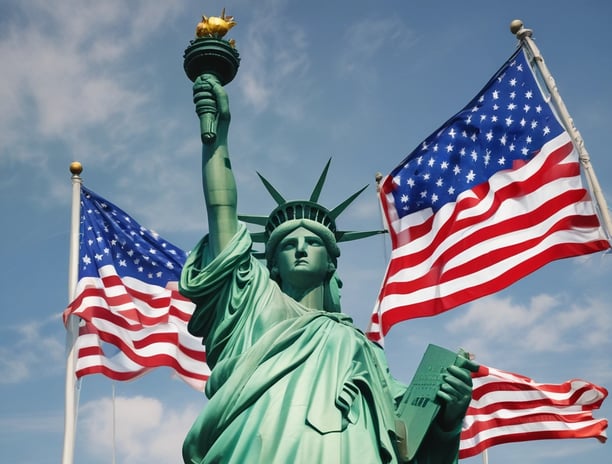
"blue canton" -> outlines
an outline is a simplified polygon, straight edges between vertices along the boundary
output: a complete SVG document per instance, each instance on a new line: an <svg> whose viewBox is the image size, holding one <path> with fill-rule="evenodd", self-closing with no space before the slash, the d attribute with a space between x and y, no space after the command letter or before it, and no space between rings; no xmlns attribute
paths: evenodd
<svg viewBox="0 0 612 464"><path fill-rule="evenodd" d="M153 231L141 226L132 218L119 208L86 188L81 186L81 234L79 264L79 279L86 277L99 277L98 268L107 265L114 265L117 273L122 277L132 277L149 284L165 287L168 281L178 281L186 256L186 252L166 241Z"/></svg>
<svg viewBox="0 0 612 464"><path fill-rule="evenodd" d="M455 201L460 193L485 182L496 172L513 168L532 159L544 144L564 131L549 104L545 101L523 51L519 49L502 67L475 98L463 109L432 134L403 161L391 174L394 186L393 194L395 206L400 217L429 207L436 213L445 203Z"/></svg>

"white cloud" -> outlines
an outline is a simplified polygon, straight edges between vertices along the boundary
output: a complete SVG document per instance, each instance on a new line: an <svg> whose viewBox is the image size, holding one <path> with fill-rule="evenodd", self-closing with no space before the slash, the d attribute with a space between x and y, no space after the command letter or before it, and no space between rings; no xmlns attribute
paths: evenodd
<svg viewBox="0 0 612 464"><path fill-rule="evenodd" d="M468 333L474 334L466 343L474 352L495 353L500 346L507 352L523 353L527 356L537 353L555 353L582 352L587 353L601 348L609 343L609 334L612 327L612 316L603 302L596 299L580 298L573 301L568 297L560 295L541 294L534 297L526 304L515 303L510 297L489 296L470 304L466 310L460 312L444 327L451 334Z"/></svg>
<svg viewBox="0 0 612 464"><path fill-rule="evenodd" d="M343 35L344 50L338 61L340 73L352 74L357 69L362 67L365 62L375 62L377 54L389 60L390 53L403 53L415 43L414 33L409 29L399 17L379 18L381 19L366 18L347 27ZM371 68L374 73L376 65L372 64Z"/></svg>
<svg viewBox="0 0 612 464"><path fill-rule="evenodd" d="M182 443L201 406L189 405L180 410L169 409L157 399L143 396L126 397L119 396L115 398L115 420L113 425L113 405L111 397L88 402L80 407L79 432L85 443L79 443L80 448L90 450L92 458L112 454L113 427L115 427L115 448L118 462L129 462L133 464L162 464L180 461Z"/></svg>
<svg viewBox="0 0 612 464"><path fill-rule="evenodd" d="M277 6L271 6L257 11L247 29L245 43L236 44L243 58L243 65L239 82L240 88L249 104L259 112L270 107L282 115L289 117L296 118L301 116L300 105L291 104L290 99L292 92L288 92L287 85L295 85L306 76L310 65L310 60L308 56L308 42L305 33L301 27L288 21L286 17L281 17ZM274 24L274 27L266 28L261 27L262 24Z"/></svg>
<svg viewBox="0 0 612 464"><path fill-rule="evenodd" d="M58 315L39 321L30 321L19 325L4 327L2 331L0 350L0 384L16 384L30 379L35 376L39 377L62 370L65 364L65 345L58 335L56 328L61 323Z"/></svg>
<svg viewBox="0 0 612 464"><path fill-rule="evenodd" d="M175 8L169 2L131 2L128 15L123 0L100 2L65 1L58 3L39 2L15 5L20 11L21 23L8 29L0 40L0 54L3 58L3 84L0 88L0 98L3 102L3 110L0 116L0 134L6 143L2 148L2 157L13 156L25 161L30 157L43 158L46 154L24 148L38 138L73 143L83 135L82 131L94 128L101 132L106 124L114 128L128 120L146 102L147 96L137 85L137 75L122 72L121 67L132 50L143 52L139 48L172 13Z"/></svg>

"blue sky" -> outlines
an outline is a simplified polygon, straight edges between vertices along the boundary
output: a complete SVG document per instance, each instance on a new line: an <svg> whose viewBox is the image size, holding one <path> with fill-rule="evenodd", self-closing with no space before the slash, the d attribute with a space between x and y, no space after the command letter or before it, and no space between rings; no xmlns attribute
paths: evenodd
<svg viewBox="0 0 612 464"><path fill-rule="evenodd" d="M320 200L331 207L368 182L371 188L342 216L340 228L363 230L381 227L374 185L374 174L388 172L425 137L469 101L513 51L517 42L508 30L511 20L520 17L531 30L590 154L608 203L612 202L612 159L608 150L612 104L611 4L605 1L529 1L411 2L406 0L337 2L272 0L258 1L149 1L5 0L0 6L0 57L3 69L0 90L0 202L3 228L0 252L5 269L0 288L0 448L7 463L59 463L63 433L65 331L60 318L67 301L70 184L69 163L82 161L84 185L110 200L178 246L189 250L206 230L199 172L200 158L199 128L191 100L191 86L182 69L182 55L202 14L218 15L223 7L239 22L228 36L235 38L242 60L237 78L227 87L232 107L230 150L239 186L240 211L246 214L267 214L274 206L254 172L259 171L290 199L308 195L327 159L333 157L329 179ZM479 362L551 383L579 377L612 389L611 255L599 254L552 263L506 290L434 318L408 321L393 328L385 343L393 375L408 382L428 342L474 352ZM180 461L181 440L205 402L203 397L162 369L133 382L115 384L117 428L116 462L160 464ZM380 237L344 245L339 270L345 284L341 304L359 328L365 328L385 268L389 243ZM112 381L98 375L85 378L81 387L75 463L107 463L112 461ZM546 441L496 446L488 451L491 464L608 463L610 447L590 439ZM612 399L595 416L612 419ZM480 456L462 462L482 462Z"/></svg>

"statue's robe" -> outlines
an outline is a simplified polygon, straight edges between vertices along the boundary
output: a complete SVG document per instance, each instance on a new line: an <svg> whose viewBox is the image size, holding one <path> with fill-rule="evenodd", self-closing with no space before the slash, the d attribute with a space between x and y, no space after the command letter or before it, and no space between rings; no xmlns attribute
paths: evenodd
<svg viewBox="0 0 612 464"><path fill-rule="evenodd" d="M396 422L395 407L406 387L391 377L381 348L367 339L346 315L307 308L286 295L269 277L268 270L251 255L251 239L245 227L241 225L232 241L218 256L211 260L206 236L190 254L183 270L180 285L181 293L195 302L197 307L189 323L189 332L202 337L207 349L207 361L212 371L206 386L208 402L189 432L183 446L184 463L213 463L234 464L257 463L396 463ZM456 459L459 431L442 432L435 424L414 461L420 463L452 463Z"/></svg>

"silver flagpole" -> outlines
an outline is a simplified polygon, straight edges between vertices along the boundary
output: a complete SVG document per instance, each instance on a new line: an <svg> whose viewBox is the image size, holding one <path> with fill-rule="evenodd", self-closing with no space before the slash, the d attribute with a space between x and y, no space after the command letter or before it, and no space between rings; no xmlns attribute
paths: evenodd
<svg viewBox="0 0 612 464"><path fill-rule="evenodd" d="M590 157L585 147L584 142L579 132L576 128L558 91L555 81L547 67L539 50L532 38L532 30L524 28L522 20L513 20L510 26L511 31L529 51L543 78L552 99L556 107L562 122L569 134L578 152L581 163L584 168L585 175L591 191L598 207L603 228L608 240L612 240L612 221L608 210L606 201L590 161Z"/></svg>
<svg viewBox="0 0 612 464"><path fill-rule="evenodd" d="M64 437L62 464L72 464L74 460L74 452L78 403L78 386L75 374L75 359L74 344L78 334L79 322L77 317L70 317L67 323L66 347L67 351L65 381L65 404ZM74 161L70 166L72 185L71 214L68 279L68 298L70 302L74 299L78 277L78 264L80 221L80 193L82 181L80 175L82 171L82 164Z"/></svg>

